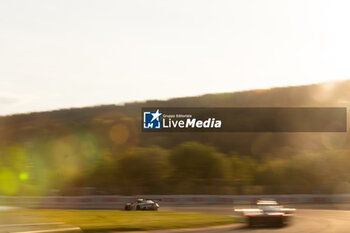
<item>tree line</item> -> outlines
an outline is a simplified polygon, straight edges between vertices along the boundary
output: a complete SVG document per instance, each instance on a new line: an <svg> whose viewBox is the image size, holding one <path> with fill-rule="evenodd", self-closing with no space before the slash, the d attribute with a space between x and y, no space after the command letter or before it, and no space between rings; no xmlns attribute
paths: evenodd
<svg viewBox="0 0 350 233"><path fill-rule="evenodd" d="M119 195L166 194L288 194L321 193L346 193L350 191L350 150L330 148L326 150L310 151L302 150L289 152L288 156L277 156L273 154L262 154L259 158L234 152L225 153L210 145L193 141L180 143L172 148L164 148L157 146L147 146L141 147L133 146L125 148L123 144L119 144L120 150L117 154L107 146L103 144L92 134L84 132L77 132L60 138L34 140L30 143L16 144L0 149L0 195L80 195L85 193L81 190L90 190L90 194Z"/></svg>
<svg viewBox="0 0 350 233"><path fill-rule="evenodd" d="M341 193L350 191L350 151L344 150L333 150L318 152L300 152L288 157L278 158L266 155L259 159L237 154L233 152L228 154L220 153L213 147L195 142L185 142L170 150L166 150L158 147L133 148L111 163L105 164L88 178L91 185L108 193L127 195L148 194L273 194L316 193Z"/></svg>

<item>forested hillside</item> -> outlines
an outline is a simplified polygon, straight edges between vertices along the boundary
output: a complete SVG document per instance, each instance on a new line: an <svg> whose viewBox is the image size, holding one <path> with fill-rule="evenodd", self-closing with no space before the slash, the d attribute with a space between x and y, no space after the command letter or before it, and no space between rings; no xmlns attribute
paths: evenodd
<svg viewBox="0 0 350 233"><path fill-rule="evenodd" d="M41 195L57 192L64 194L75 194L77 189L83 187L92 187L99 193L112 194L217 193L283 193L340 192L347 190L350 179L347 163L350 163L349 137L347 133L140 133L141 107L323 107L348 106L350 102L350 80L342 82L303 86L276 88L265 90L255 90L231 93L211 94L200 96L179 98L162 101L152 100L122 105L110 105L13 115L0 117L0 195L14 195L18 194ZM321 171L310 169L316 163L320 164ZM290 174L299 174L291 179Z"/></svg>

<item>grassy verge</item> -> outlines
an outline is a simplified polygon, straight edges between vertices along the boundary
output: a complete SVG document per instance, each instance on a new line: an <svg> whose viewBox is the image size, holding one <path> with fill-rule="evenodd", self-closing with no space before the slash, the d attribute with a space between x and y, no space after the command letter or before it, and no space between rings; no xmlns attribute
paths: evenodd
<svg viewBox="0 0 350 233"><path fill-rule="evenodd" d="M67 224L80 227L83 230L88 232L103 231L111 231L142 230L171 229L211 226L229 224L237 222L236 218L228 216L210 214L193 212L179 212L135 211L103 210L33 210L22 209L16 210L1 211L1 215L6 215L6 218L14 220L19 218L21 222L32 222L36 219L41 222L44 221L63 222Z"/></svg>

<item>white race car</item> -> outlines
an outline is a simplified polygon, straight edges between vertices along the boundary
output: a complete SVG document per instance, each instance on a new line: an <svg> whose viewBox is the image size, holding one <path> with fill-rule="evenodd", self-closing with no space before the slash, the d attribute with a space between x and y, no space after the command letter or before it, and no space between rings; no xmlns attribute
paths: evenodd
<svg viewBox="0 0 350 233"><path fill-rule="evenodd" d="M241 213L246 217L247 221L249 227L260 226L276 226L281 227L286 225L290 222L291 218L294 214L295 210L294 208L286 208L281 205L279 205L276 201L272 200L259 200L256 204L256 208L246 209L235 209L235 211Z"/></svg>
<svg viewBox="0 0 350 233"><path fill-rule="evenodd" d="M137 199L136 202L132 202L126 203L124 209L127 210L158 210L159 206L159 205L155 200L145 199Z"/></svg>

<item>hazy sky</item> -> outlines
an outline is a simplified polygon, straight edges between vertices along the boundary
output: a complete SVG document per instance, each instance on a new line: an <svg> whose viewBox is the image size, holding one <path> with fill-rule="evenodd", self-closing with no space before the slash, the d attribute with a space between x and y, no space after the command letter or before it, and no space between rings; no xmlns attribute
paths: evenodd
<svg viewBox="0 0 350 233"><path fill-rule="evenodd" d="M0 0L0 114L4 114L103 104L121 103L135 100L160 99L208 93L264 88L276 86L295 85L350 78L350 1L264 0L197 1L183 0L136 1L130 0L119 1L57 0L28 1Z"/></svg>

